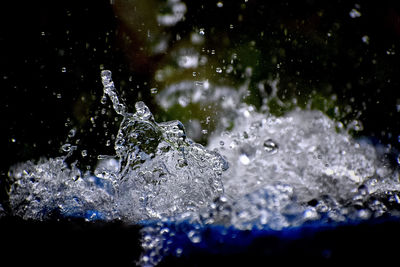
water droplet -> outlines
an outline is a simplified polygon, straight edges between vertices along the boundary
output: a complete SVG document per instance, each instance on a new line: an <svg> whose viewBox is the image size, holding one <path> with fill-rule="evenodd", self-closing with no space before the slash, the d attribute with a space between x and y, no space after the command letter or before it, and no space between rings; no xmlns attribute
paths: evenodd
<svg viewBox="0 0 400 267"><path fill-rule="evenodd" d="M353 18L357 18L361 16L362 14L356 9L352 9L349 13L350 17Z"/></svg>
<svg viewBox="0 0 400 267"><path fill-rule="evenodd" d="M106 104L107 100L107 99L106 95L103 95L100 101L101 101L101 104Z"/></svg>
<svg viewBox="0 0 400 267"><path fill-rule="evenodd" d="M63 145L62 145L61 149L65 152L69 152L71 149L71 144L67 143Z"/></svg>
<svg viewBox="0 0 400 267"><path fill-rule="evenodd" d="M387 55L395 55L396 54L394 50L395 49L388 49L386 52Z"/></svg>
<svg viewBox="0 0 400 267"><path fill-rule="evenodd" d="M68 134L68 137L72 138L73 137L74 137L76 133L76 129L71 129Z"/></svg>
<svg viewBox="0 0 400 267"><path fill-rule="evenodd" d="M365 35L361 38L364 43L369 44L369 36Z"/></svg>
<svg viewBox="0 0 400 267"><path fill-rule="evenodd" d="M264 150L268 152L269 153L273 154L277 152L278 150L278 145L271 139L267 139L269 140L264 141L263 147L264 145Z"/></svg>
<svg viewBox="0 0 400 267"><path fill-rule="evenodd" d="M222 69L219 67L217 67L216 70L217 73L222 73Z"/></svg>

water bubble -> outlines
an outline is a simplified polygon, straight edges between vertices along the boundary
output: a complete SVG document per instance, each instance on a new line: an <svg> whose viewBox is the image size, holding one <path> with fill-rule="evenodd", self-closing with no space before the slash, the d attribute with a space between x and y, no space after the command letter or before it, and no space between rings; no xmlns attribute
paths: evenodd
<svg viewBox="0 0 400 267"><path fill-rule="evenodd" d="M101 104L106 104L107 100L107 99L106 95L104 95L102 96L100 102L101 100Z"/></svg>
<svg viewBox="0 0 400 267"><path fill-rule="evenodd" d="M204 28L200 28L199 30L199 34L202 35L206 34L205 33L205 29Z"/></svg>
<svg viewBox="0 0 400 267"><path fill-rule="evenodd" d="M81 153L82 157L86 157L87 155L87 150L82 150Z"/></svg>
<svg viewBox="0 0 400 267"><path fill-rule="evenodd" d="M76 129L71 129L68 134L68 137L72 138L73 137L74 137L76 133Z"/></svg>
<svg viewBox="0 0 400 267"><path fill-rule="evenodd" d="M263 144L264 148L264 150L268 152L269 153L273 154L277 152L278 150L278 146L272 139L269 139L265 140Z"/></svg>
<svg viewBox="0 0 400 267"><path fill-rule="evenodd" d="M223 2L219 1L218 3L217 1L217 7L222 8L223 6Z"/></svg>
<svg viewBox="0 0 400 267"><path fill-rule="evenodd" d="M202 131L203 136L204 135L208 134L208 130L204 129Z"/></svg>
<svg viewBox="0 0 400 267"><path fill-rule="evenodd" d="M62 67L61 70L64 74L67 70L66 67Z"/></svg>
<svg viewBox="0 0 400 267"><path fill-rule="evenodd" d="M72 148L71 144L67 143L63 145L62 145L61 149L65 152L67 152L71 151L71 146Z"/></svg>
<svg viewBox="0 0 400 267"><path fill-rule="evenodd" d="M222 73L222 69L219 67L217 67L216 70L217 73Z"/></svg>
<svg viewBox="0 0 400 267"><path fill-rule="evenodd" d="M220 140L222 141L219 142L220 146L224 146L224 141Z"/></svg>
<svg viewBox="0 0 400 267"><path fill-rule="evenodd" d="M201 238L200 234L196 231L194 230L190 230L192 231L189 231L187 235L191 242L194 243L199 243L201 242Z"/></svg>
<svg viewBox="0 0 400 267"><path fill-rule="evenodd" d="M158 93L158 89L156 88L151 88L150 90L151 94L157 94Z"/></svg>

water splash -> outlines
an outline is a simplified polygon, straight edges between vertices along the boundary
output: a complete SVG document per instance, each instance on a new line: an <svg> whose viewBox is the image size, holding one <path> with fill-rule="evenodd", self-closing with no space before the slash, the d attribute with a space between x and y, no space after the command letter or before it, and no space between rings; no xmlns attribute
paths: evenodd
<svg viewBox="0 0 400 267"><path fill-rule="evenodd" d="M165 254L180 255L186 250L182 247L175 247L174 238L181 234L191 243L206 245L202 235L208 225L221 225L241 230L258 229L269 229L280 230L318 220L322 223L340 222L376 218L386 214L399 216L400 204L400 194L399 173L389 167L382 161L374 147L366 142L358 142L351 137L348 132L321 112L308 110L296 110L279 117L257 112L253 107L234 101L229 105L229 118L232 122L231 131L226 131L223 122L210 137L208 149L194 142L186 134L185 128L180 121L156 122L149 108L142 102L136 102L134 114L120 101L109 70L101 72L104 89L103 103L110 99L117 114L123 116L114 146L116 155L100 157L94 173L83 172L74 165L68 167L64 157L17 164L10 169L9 176L14 182L10 192L10 202L14 215L29 219L43 220L52 216L83 217L89 220L109 220L118 219L131 223L140 223L144 225L142 243L144 250L141 260L142 265L156 265ZM162 99L169 99L175 92L183 90L184 86L169 88L157 95ZM66 146L64 150L71 154L76 149ZM196 93L192 84L188 93ZM226 92L215 88L216 93ZM185 223L185 227L178 226Z"/></svg>

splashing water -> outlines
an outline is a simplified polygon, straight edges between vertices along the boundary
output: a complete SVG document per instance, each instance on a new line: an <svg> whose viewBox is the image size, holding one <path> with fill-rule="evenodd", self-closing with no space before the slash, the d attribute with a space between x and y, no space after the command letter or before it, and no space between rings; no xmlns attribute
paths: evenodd
<svg viewBox="0 0 400 267"><path fill-rule="evenodd" d="M156 123L148 107L142 102L135 103L136 113L128 113L126 107L119 100L109 71L102 71L102 79L105 94L111 99L115 111L123 117L115 143L116 157L101 157L94 174L83 174L77 167L67 168L63 158L42 160L37 164L29 162L15 166L10 172L10 176L16 180L10 193L10 201L17 214L25 218L45 219L49 214L49 210L59 213L64 216L86 216L87 211L97 211L89 219L108 219L120 218L132 222L153 218L160 218L198 209L205 206L224 192L220 176L228 165L219 154L207 150L202 146L193 142L186 136L184 126L178 121Z"/></svg>
<svg viewBox="0 0 400 267"><path fill-rule="evenodd" d="M54 215L83 217L89 220L101 219L106 220L120 219L127 222L144 224L142 244L145 251L141 259L142 265L156 265L168 253L175 255L181 254L184 248L174 246L172 240L180 230L193 244L202 243L202 229L208 225L232 226L237 229L272 229L279 230L318 220L326 223L375 218L385 214L399 215L390 205L400 204L399 173L385 166L371 144L357 142L346 132L338 128L336 123L320 112L295 110L281 117L256 112L251 106L240 105L235 111L232 131L217 131L210 137L207 149L188 138L182 123L178 121L157 123L149 109L142 101L135 104L136 113L129 113L126 106L120 102L109 71L105 70L101 74L104 90L104 98L108 96L116 113L123 117L115 143L115 156L104 156L100 158L94 173L84 173L74 165L68 168L64 157L17 164L10 169L9 175L14 181L10 193L10 201L14 214L21 217L42 220ZM171 222L180 223L189 221L190 225L184 231L170 226ZM145 223L155 218L156 223Z"/></svg>

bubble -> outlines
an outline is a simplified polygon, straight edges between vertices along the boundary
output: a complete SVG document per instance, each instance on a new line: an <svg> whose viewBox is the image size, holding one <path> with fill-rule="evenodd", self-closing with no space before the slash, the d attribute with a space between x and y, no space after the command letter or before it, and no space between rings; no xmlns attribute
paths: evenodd
<svg viewBox="0 0 400 267"><path fill-rule="evenodd" d="M272 139L269 139L265 140L263 144L264 148L264 150L268 152L269 153L273 154L277 152L278 150L278 146Z"/></svg>
<svg viewBox="0 0 400 267"><path fill-rule="evenodd" d="M106 95L104 95L102 96L100 102L101 100L101 104L106 104L107 100L107 99Z"/></svg>
<svg viewBox="0 0 400 267"><path fill-rule="evenodd" d="M218 73L222 73L222 69L218 67L216 69L217 74Z"/></svg>
<svg viewBox="0 0 400 267"><path fill-rule="evenodd" d="M81 153L82 157L86 157L88 154L87 155L87 150L82 150Z"/></svg>
<svg viewBox="0 0 400 267"><path fill-rule="evenodd" d="M223 6L223 2L219 1L218 3L217 1L217 7L222 8Z"/></svg>
<svg viewBox="0 0 400 267"><path fill-rule="evenodd" d="M62 67L61 70L64 74L67 70L66 67Z"/></svg>
<svg viewBox="0 0 400 267"><path fill-rule="evenodd" d="M76 129L71 129L68 134L68 137L71 138L75 136L76 134Z"/></svg>
<svg viewBox="0 0 400 267"><path fill-rule="evenodd" d="M194 243L199 243L201 242L201 238L200 234L196 231L194 230L190 230L192 231L189 231L187 235L191 242Z"/></svg>
<svg viewBox="0 0 400 267"><path fill-rule="evenodd" d="M62 145L61 149L65 152L67 152L71 151L71 144L67 143L63 145Z"/></svg>

